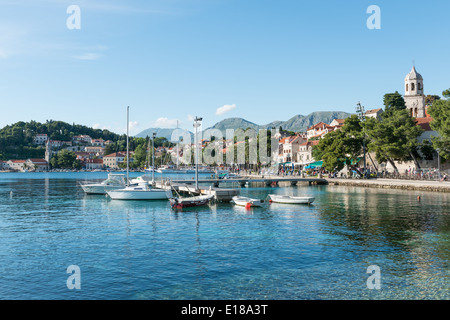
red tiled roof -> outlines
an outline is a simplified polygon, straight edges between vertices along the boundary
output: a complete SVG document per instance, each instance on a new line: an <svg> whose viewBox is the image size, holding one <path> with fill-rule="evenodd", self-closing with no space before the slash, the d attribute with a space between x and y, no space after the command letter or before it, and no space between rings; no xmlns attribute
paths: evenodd
<svg viewBox="0 0 450 320"><path fill-rule="evenodd" d="M426 118L416 118L416 124L422 128L423 130L428 131L433 131L433 130L430 125L431 121L433 121L433 118L429 117L424 117Z"/></svg>
<svg viewBox="0 0 450 320"><path fill-rule="evenodd" d="M369 114L376 113L380 111L381 110L383 109L379 108L377 109L368 110L364 113Z"/></svg>
<svg viewBox="0 0 450 320"><path fill-rule="evenodd" d="M28 159L33 163L39 163L48 164L48 162L44 159Z"/></svg>
<svg viewBox="0 0 450 320"><path fill-rule="evenodd" d="M126 153L127 152L118 152L116 153L110 154L104 157L105 158L110 158L121 157L125 157ZM131 155L131 152L130 153Z"/></svg>
<svg viewBox="0 0 450 320"><path fill-rule="evenodd" d="M322 127L324 126L322 125L329 126L323 122L320 122L316 124L307 129L307 130L311 130L315 128L323 126Z"/></svg>

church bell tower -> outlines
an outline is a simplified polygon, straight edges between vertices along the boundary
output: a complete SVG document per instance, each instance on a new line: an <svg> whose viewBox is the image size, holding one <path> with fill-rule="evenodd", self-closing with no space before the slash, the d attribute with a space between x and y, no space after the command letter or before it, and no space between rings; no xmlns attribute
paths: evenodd
<svg viewBox="0 0 450 320"><path fill-rule="evenodd" d="M425 98L423 84L423 78L416 70L414 65L410 73L406 75L405 80L405 94L404 98L406 106L412 117L419 118L426 117L425 106Z"/></svg>

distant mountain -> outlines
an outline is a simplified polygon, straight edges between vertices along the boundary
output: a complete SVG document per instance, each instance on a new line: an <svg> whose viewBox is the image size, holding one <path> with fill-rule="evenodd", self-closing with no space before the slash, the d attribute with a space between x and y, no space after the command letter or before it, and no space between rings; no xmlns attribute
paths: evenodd
<svg viewBox="0 0 450 320"><path fill-rule="evenodd" d="M329 112L314 112L306 116L301 115L297 115L286 121L274 121L265 125L259 125L241 118L231 118L220 121L211 128L221 130L224 134L226 129L233 129L235 130L239 128L244 129L251 128L256 130L261 129L269 129L273 127L277 129L281 126L283 130L298 132L305 132L308 128L317 123L322 122L329 124L335 119L344 119L350 117L350 113L336 111L331 111Z"/></svg>
<svg viewBox="0 0 450 320"><path fill-rule="evenodd" d="M173 133L173 131L174 131L178 129L171 128L150 128L143 131L136 135L136 137L141 138L146 138L147 136L152 137L152 135L155 131L157 137L163 137L170 141ZM193 138L193 133L189 131L183 129L179 129L178 130L182 130L190 133Z"/></svg>
<svg viewBox="0 0 450 320"><path fill-rule="evenodd" d="M280 121L273 122L261 127L266 128L273 128L271 127L279 128L280 126L285 130L297 132L304 132L310 127L317 123L322 122L329 124L335 119L345 119L351 116L351 113L341 112L337 112L334 111L330 112L314 112L306 116L301 115L297 115L288 120L284 122Z"/></svg>
<svg viewBox="0 0 450 320"><path fill-rule="evenodd" d="M240 128L244 129L251 128L256 130L260 128L260 126L256 124L241 118L229 118L221 121L217 123L212 127L207 129L218 129L225 133L226 129L232 129L236 130L236 129Z"/></svg>
<svg viewBox="0 0 450 320"><path fill-rule="evenodd" d="M322 122L329 124L335 119L344 119L352 115L350 113L335 111L328 112L314 112L306 116L300 115L295 116L286 121L274 121L265 125L259 125L241 118L227 118L217 123L208 129L219 129L225 137L226 129L231 129L235 130L239 128L244 129L251 128L256 130L263 129L269 129L273 127L277 129L281 126L283 130L298 132L305 132L308 128L317 123ZM165 137L170 141L174 129L149 128L135 136L144 138L147 136L151 137L152 133L156 132L158 137ZM194 135L190 132L192 139Z"/></svg>

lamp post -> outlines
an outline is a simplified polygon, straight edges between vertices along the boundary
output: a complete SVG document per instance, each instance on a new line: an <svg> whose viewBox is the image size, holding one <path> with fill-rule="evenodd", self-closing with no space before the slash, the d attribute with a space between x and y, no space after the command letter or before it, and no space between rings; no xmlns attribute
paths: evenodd
<svg viewBox="0 0 450 320"><path fill-rule="evenodd" d="M198 153L199 155L198 146L198 128L201 126L202 118L197 117L194 119L194 123L193 125L195 129L195 170L195 174L196 190L198 190Z"/></svg>
<svg viewBox="0 0 450 320"><path fill-rule="evenodd" d="M365 137L365 127L364 123L365 119L365 108L358 102L357 104L356 111L359 118L362 123L363 127L363 148L364 158L363 160L364 170L363 176L365 179L366 175L366 156Z"/></svg>
<svg viewBox="0 0 450 320"><path fill-rule="evenodd" d="M152 134L152 185L154 184L155 180L154 181L155 164L155 154L154 141L156 137L156 133L154 131Z"/></svg>

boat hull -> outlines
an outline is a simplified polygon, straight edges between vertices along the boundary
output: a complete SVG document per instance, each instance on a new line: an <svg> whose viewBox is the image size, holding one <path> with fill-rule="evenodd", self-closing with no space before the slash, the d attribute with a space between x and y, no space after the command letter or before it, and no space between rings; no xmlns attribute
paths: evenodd
<svg viewBox="0 0 450 320"><path fill-rule="evenodd" d="M236 205L247 207L259 207L263 206L265 200L247 198L243 197L233 197L232 200Z"/></svg>
<svg viewBox="0 0 450 320"><path fill-rule="evenodd" d="M270 201L274 203L291 204L310 204L314 202L315 198L313 197L301 197L283 196L273 195L269 195Z"/></svg>
<svg viewBox="0 0 450 320"><path fill-rule="evenodd" d="M113 200L166 200L172 197L172 193L168 190L156 189L150 190L114 190L107 193Z"/></svg>
<svg viewBox="0 0 450 320"><path fill-rule="evenodd" d="M204 197L199 197L185 198L181 199L179 198L174 198L170 199L170 203L172 208L175 209L180 209L194 207L203 206L209 204L209 203L213 197L211 196L202 196Z"/></svg>

